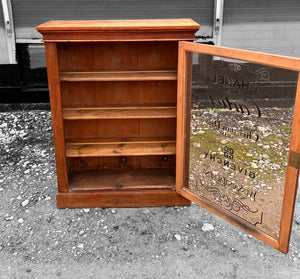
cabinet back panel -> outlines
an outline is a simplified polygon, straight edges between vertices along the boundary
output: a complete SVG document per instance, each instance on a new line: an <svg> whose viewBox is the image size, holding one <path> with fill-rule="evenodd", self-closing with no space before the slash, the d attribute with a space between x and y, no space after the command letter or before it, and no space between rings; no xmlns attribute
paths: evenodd
<svg viewBox="0 0 300 279"><path fill-rule="evenodd" d="M97 157L67 158L69 169L69 171L89 170L96 169L115 169L138 168L164 168L175 167L176 161L176 155L168 155L167 159L162 156L137 156L115 157Z"/></svg>
<svg viewBox="0 0 300 279"><path fill-rule="evenodd" d="M112 119L109 119L105 120L98 120L99 133L99 137L135 137L139 136L139 123L140 119L130 119L126 120L122 119L118 119L110 120Z"/></svg>
<svg viewBox="0 0 300 279"><path fill-rule="evenodd" d="M139 85L139 103L142 104L156 104L154 103L161 104L176 104L177 100L177 81L154 81L152 82L140 82Z"/></svg>
<svg viewBox="0 0 300 279"><path fill-rule="evenodd" d="M140 70L150 70L171 69L177 69L178 65L177 60L178 62L178 42L149 42L147 43L142 43L138 45L139 57L139 66Z"/></svg>
<svg viewBox="0 0 300 279"><path fill-rule="evenodd" d="M91 106L104 105L116 105L138 103L138 83L134 82L84 82L72 83L62 82L62 101L64 106L81 105Z"/></svg>
<svg viewBox="0 0 300 279"><path fill-rule="evenodd" d="M65 134L65 138L68 139L91 138L108 137L139 137L137 136L146 137L176 137L176 119L126 119L128 120L120 119L106 119L104 120L64 120Z"/></svg>
<svg viewBox="0 0 300 279"><path fill-rule="evenodd" d="M104 43L58 43L60 71L101 71L172 70L177 69L178 42L108 42ZM62 98L63 106L97 106L149 104L176 104L177 92L177 81L102 81L100 82L61 82ZM176 137L176 118L169 119L115 119L93 120L64 120L65 139L72 139L91 138L98 139L112 137ZM176 161L176 155L162 156L154 156L96 157L67 158L68 171L115 168L119 169L134 168L162 168L175 167Z"/></svg>
<svg viewBox="0 0 300 279"><path fill-rule="evenodd" d="M58 43L59 65L61 71L103 71L148 70L160 70L177 69L178 46L178 42L174 41L159 41L157 42L116 42L94 43Z"/></svg>
<svg viewBox="0 0 300 279"><path fill-rule="evenodd" d="M115 81L111 82L77 82L73 83L65 82L61 82L62 96L62 100L63 106L81 105L84 106L111 105L134 104L175 104L177 96L177 81L147 81L139 82L135 81L125 82L118 82Z"/></svg>
<svg viewBox="0 0 300 279"><path fill-rule="evenodd" d="M176 137L176 119L174 118L172 119L141 119L140 122L140 127L139 135L142 137Z"/></svg>
<svg viewBox="0 0 300 279"><path fill-rule="evenodd" d="M89 121L83 120L78 120L74 121L64 120L64 125L65 139L69 139L88 138L94 138L98 137L99 132L98 129L98 121L96 120L87 120Z"/></svg>
<svg viewBox="0 0 300 279"><path fill-rule="evenodd" d="M121 119L113 120L106 119L108 120L64 120L65 134L65 138L68 139L88 138L109 137L135 137L139 136L139 119L135 119L125 120Z"/></svg>

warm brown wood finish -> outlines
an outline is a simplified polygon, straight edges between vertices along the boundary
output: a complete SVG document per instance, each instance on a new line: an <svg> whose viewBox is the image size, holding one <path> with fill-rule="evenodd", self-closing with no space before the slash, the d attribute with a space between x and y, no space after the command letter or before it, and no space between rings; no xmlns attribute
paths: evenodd
<svg viewBox="0 0 300 279"><path fill-rule="evenodd" d="M61 72L130 72L148 71L150 72L161 71L167 71L174 72L177 68L177 60L178 42L174 41L152 41L148 42L100 42L63 43L58 44L59 62Z"/></svg>
<svg viewBox="0 0 300 279"><path fill-rule="evenodd" d="M126 71L116 72L118 71L111 72L105 71L107 72L62 72L60 75L61 82L62 81L76 82L81 81L134 81L165 80L177 80L177 71L173 70L165 71Z"/></svg>
<svg viewBox="0 0 300 279"><path fill-rule="evenodd" d="M125 106L127 107L121 106L123 107L71 107L73 108L68 107L63 109L63 118L67 120L86 119L134 119L139 118L137 119L148 118L176 118L176 106L163 106L159 107L141 106L135 107L137 106Z"/></svg>
<svg viewBox="0 0 300 279"><path fill-rule="evenodd" d="M108 207L138 207L169 206L186 206L190 205L190 201L178 194L174 190L168 189L160 190L152 189L146 190L148 189L143 190L133 189L135 190L121 191L112 190L94 191L71 192L69 193L58 193L56 199L58 208L65 208Z"/></svg>
<svg viewBox="0 0 300 279"><path fill-rule="evenodd" d="M176 133L176 118L161 118L147 119L141 118L143 119L103 119L99 120L95 119L89 120L68 120L64 121L65 135L66 139L90 138L120 137L122 138L127 137L175 137ZM158 126L161 129L157 129Z"/></svg>
<svg viewBox="0 0 300 279"><path fill-rule="evenodd" d="M100 170L107 169L105 170L114 169L136 169L140 170L145 169L161 169L174 168L176 160L176 155L168 155L166 158L166 155L150 155L146 156L126 156L104 157L68 157L67 160L69 173L73 172L91 170Z"/></svg>
<svg viewBox="0 0 300 279"><path fill-rule="evenodd" d="M79 21L51 21L36 27L42 33L45 44L54 138L58 185L57 208L100 207L181 206L190 205L190 200L281 251L287 253L289 244L299 171L292 165L288 165L281 219L279 239L273 238L236 215L230 213L203 197L196 195L187 188L189 177L190 94L192 73L192 52L224 57L300 72L300 60L291 58L179 41L184 40L193 41L195 32L201 27L190 19L167 20ZM300 78L299 76L290 147L294 154L300 154Z"/></svg>
<svg viewBox="0 0 300 279"><path fill-rule="evenodd" d="M175 187L175 168L161 169L155 169L150 168L146 169L108 169L73 172L70 175L70 190L74 192L75 191L80 191L87 190L91 191L112 189L119 190L129 190L133 188L143 190L152 188L155 189L170 189ZM100 187L99 185L99 181L101 181Z"/></svg>
<svg viewBox="0 0 300 279"><path fill-rule="evenodd" d="M175 144L175 140L162 140L158 139L142 140L138 140L120 141L111 139L111 141L92 140L86 141L74 141L66 143L66 157L86 157L109 156L118 156L157 155L171 155L175 154L176 145Z"/></svg>
<svg viewBox="0 0 300 279"><path fill-rule="evenodd" d="M177 104L177 127L176 144L177 142L176 151L177 155L176 160L176 188L177 192L181 192L184 185L185 163L184 156L187 152L185 145L185 138L187 126L186 123L186 108L187 100L186 102L187 93L186 95L187 90L186 88L187 80L185 68L187 63L186 61L187 55L186 57L186 52L183 47L179 44L178 57L178 81Z"/></svg>
<svg viewBox="0 0 300 279"><path fill-rule="evenodd" d="M50 43L45 45L46 55L47 69L49 89L50 95L51 109L53 128L54 143L55 147L56 166L58 185L58 192L68 192L68 183L66 163L65 152L64 128L63 125L63 116L61 96L61 92L59 80L59 69L58 60L57 47L55 43Z"/></svg>
<svg viewBox="0 0 300 279"><path fill-rule="evenodd" d="M300 59L293 58L284 56L274 55L256 52L244 50L235 49L223 47L216 47L214 46L201 44L201 45L193 43L187 42L180 42L181 47L191 52L198 52L201 46L201 53L206 54L240 60L247 61L254 63L262 64L279 68L282 68L291 70L300 71Z"/></svg>
<svg viewBox="0 0 300 279"><path fill-rule="evenodd" d="M189 201L175 192L177 97L177 76L178 40L193 40L195 32L199 29L199 25L190 19L176 19L174 20L135 20L113 21L51 21L36 27L42 33L46 48L48 72L59 187L59 191L66 193L57 195L57 207L67 207L169 206L174 205L190 205Z"/></svg>
<svg viewBox="0 0 300 279"><path fill-rule="evenodd" d="M133 103L142 105L159 104L176 104L177 100L177 81L132 81L128 82L124 81L119 82L115 81L111 81L107 82L78 82L74 83L66 82L62 82L61 84L63 95L62 97L63 107L71 107L80 105L85 107L98 106L103 106L107 105L112 106L132 105Z"/></svg>
<svg viewBox="0 0 300 279"><path fill-rule="evenodd" d="M201 27L191 19L155 19L153 20L105 20L75 21L49 21L37 27L38 31L43 34L43 40L46 42L87 41L142 41L165 40L169 41L190 40L194 40L194 33Z"/></svg>
<svg viewBox="0 0 300 279"><path fill-rule="evenodd" d="M43 34L43 33L47 31L51 32L60 31L67 31L69 35L69 33L79 31L86 33L90 31L98 32L119 31L124 31L126 32L130 30L133 32L144 31L150 30L151 31L156 30L160 32L165 32L168 30L172 30L176 29L194 34L190 31L195 30L197 31L200 27L197 23L190 19L153 19L151 20L82 20L62 21L49 21L37 27L37 30Z"/></svg>
<svg viewBox="0 0 300 279"><path fill-rule="evenodd" d="M189 163L186 154L189 153L189 143L186 144L187 139L186 135L190 121L187 111L188 103L190 102L189 98L188 87L192 79L185 70L190 68L189 61L190 63L189 55L193 52L236 59L269 66L297 71L300 72L300 59L266 54L206 45L202 45L186 42L179 42L178 81L177 124L176 172L176 189L183 196L249 233L282 252L287 253L289 244L298 180L299 170L288 166L287 170L281 218L279 238L275 239L242 219L234 215L227 212L220 207L208 200L195 194L185 187L188 174L186 170ZM300 75L298 81L290 146L290 150L300 154Z"/></svg>
<svg viewBox="0 0 300 279"><path fill-rule="evenodd" d="M282 209L281 222L279 240L279 250L280 250L286 253L288 252L290 238L293 220L292 215L293 217L294 211L297 191L297 187L299 176L299 169L295 169L290 166L287 168L287 172L286 183L284 193L284 197ZM299 154L300 152L300 89L300 64L299 69L297 92L296 96L294 113L290 144L290 150Z"/></svg>

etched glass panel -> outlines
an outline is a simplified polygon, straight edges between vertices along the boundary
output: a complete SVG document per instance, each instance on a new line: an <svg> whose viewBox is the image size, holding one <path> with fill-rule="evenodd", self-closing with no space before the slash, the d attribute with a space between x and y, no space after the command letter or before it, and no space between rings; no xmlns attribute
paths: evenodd
<svg viewBox="0 0 300 279"><path fill-rule="evenodd" d="M293 71L214 56L193 53L191 106L190 143L189 190L203 199L251 224L260 230L278 240L282 205L290 137L297 83L298 73Z"/></svg>

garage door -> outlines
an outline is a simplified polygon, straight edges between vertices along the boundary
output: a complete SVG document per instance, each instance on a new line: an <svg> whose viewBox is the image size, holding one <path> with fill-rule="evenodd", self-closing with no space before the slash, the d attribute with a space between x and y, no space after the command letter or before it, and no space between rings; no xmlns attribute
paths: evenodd
<svg viewBox="0 0 300 279"><path fill-rule="evenodd" d="M63 19L68 20L74 20L81 19L85 20L94 19L136 19L169 18L192 18L201 25L201 31L197 34L204 37L212 35L213 7L214 1L207 1L185 0L187 1L175 0L157 1L145 0L141 1L135 0L115 1L117 0L105 1L101 0L99 1L63 0L65 1L33 0L26 1L20 0L12 0L13 11L17 41L22 42L22 39L28 39L41 38L40 34L33 28L49 20L59 20Z"/></svg>
<svg viewBox="0 0 300 279"><path fill-rule="evenodd" d="M222 41L223 46L259 51L276 54L300 57L300 1L296 0L273 0L267 1L255 0L251 1L225 0L224 3Z"/></svg>

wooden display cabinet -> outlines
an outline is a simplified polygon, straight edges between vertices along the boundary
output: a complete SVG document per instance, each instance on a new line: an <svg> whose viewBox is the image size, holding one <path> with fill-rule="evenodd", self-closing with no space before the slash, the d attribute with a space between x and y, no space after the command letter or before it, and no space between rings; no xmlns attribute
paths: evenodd
<svg viewBox="0 0 300 279"><path fill-rule="evenodd" d="M177 86L178 41L183 40L190 41L194 40L194 35L200 26L190 19L171 20L86 21L51 21L37 27L38 31L43 34L45 44L56 159L58 184L57 207L62 208L89 207L122 207L190 205L190 201L175 192L176 164Z"/></svg>
<svg viewBox="0 0 300 279"><path fill-rule="evenodd" d="M58 183L57 206L61 208L88 207L128 207L190 205L192 201L286 254L289 245L300 165L300 59L179 41L192 41L200 25L189 19L171 20L87 21L53 21L41 25L36 29L42 33L45 44L52 116ZM286 97L283 103L283 91Z"/></svg>

